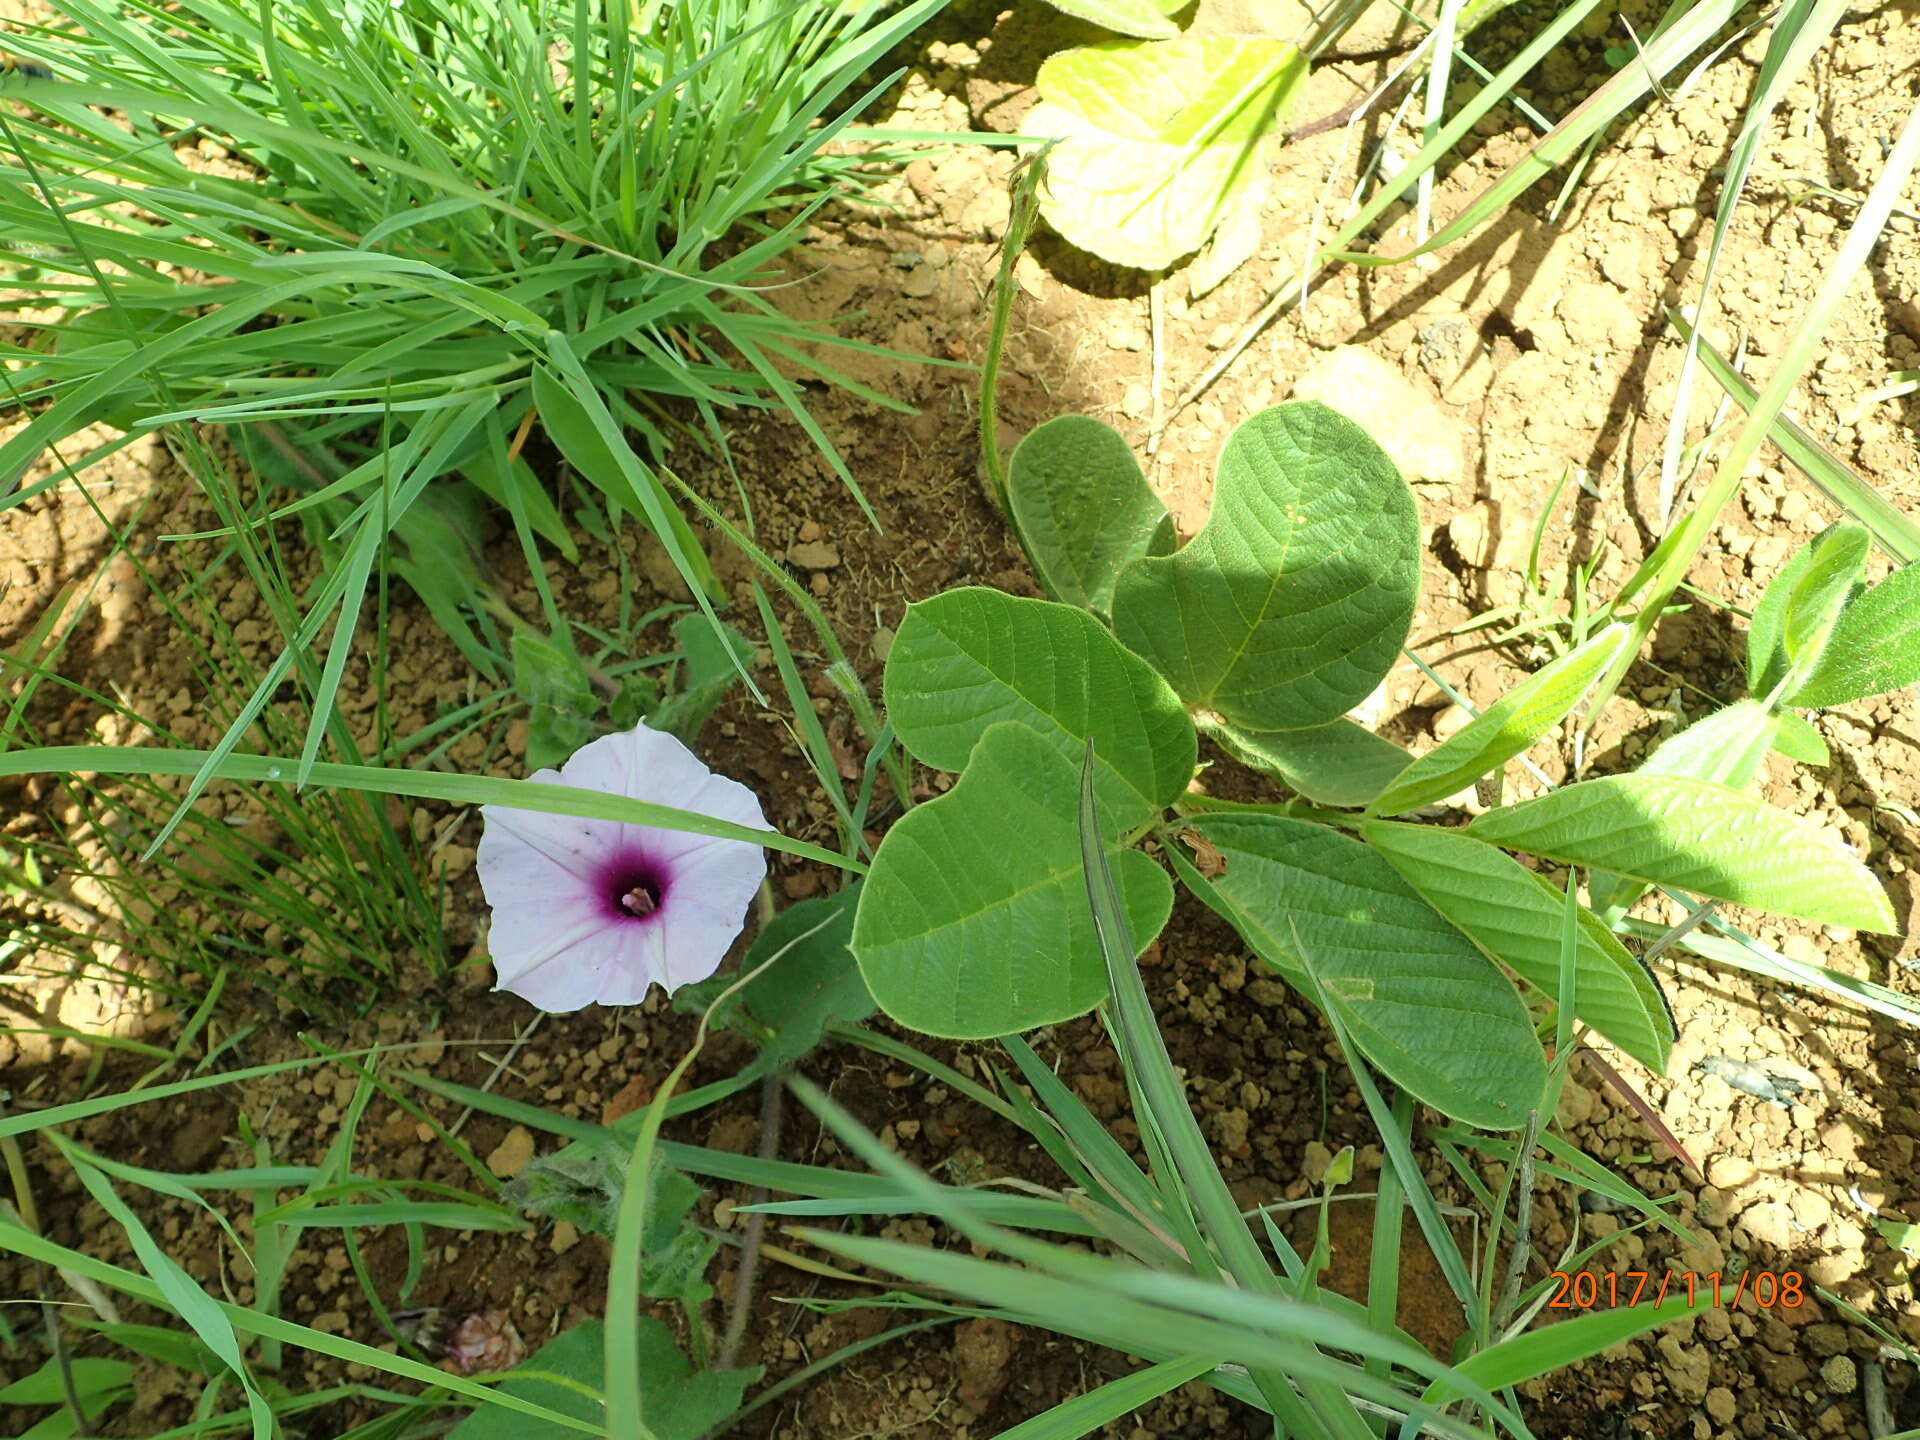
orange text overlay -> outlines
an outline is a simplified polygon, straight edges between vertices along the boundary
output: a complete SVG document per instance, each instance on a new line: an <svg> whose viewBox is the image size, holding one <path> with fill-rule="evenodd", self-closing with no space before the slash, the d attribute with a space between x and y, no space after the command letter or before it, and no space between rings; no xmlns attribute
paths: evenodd
<svg viewBox="0 0 1920 1440"><path fill-rule="evenodd" d="M1737 1308L1743 1299L1750 1299L1761 1308L1798 1309L1809 1300L1803 1275L1798 1272L1746 1269L1737 1273L1641 1270L1552 1272L1553 1291L1548 1308L1588 1309L1659 1305L1670 1298L1691 1305Z"/></svg>

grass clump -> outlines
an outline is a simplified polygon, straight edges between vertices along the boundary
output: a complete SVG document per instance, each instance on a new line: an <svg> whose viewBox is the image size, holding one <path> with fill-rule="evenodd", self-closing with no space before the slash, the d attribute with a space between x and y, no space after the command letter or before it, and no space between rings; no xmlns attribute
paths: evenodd
<svg viewBox="0 0 1920 1440"><path fill-rule="evenodd" d="M316 492L357 502L346 525L397 528L431 482L459 475L513 511L570 558L566 526L518 455L536 414L574 468L657 531L697 592L712 584L699 545L649 467L627 455L623 433L638 432L651 456L691 430L719 440L719 414L733 406L788 407L824 446L790 376L819 369L798 348L826 332L783 315L760 289L817 209L854 175L860 160L823 152L858 107L860 77L941 0L904 5L717 0L711 4L583 7L552 0L347 5L301 0L263 8L215 0L109 6L74 0L58 26L25 29L9 41L51 80L17 69L4 84L27 108L0 121L0 275L34 305L26 339L0 345L12 400L36 413L0 450L2 489L86 425L106 420L132 437L183 419L272 426ZM128 442L123 438L60 462L77 471Z"/></svg>

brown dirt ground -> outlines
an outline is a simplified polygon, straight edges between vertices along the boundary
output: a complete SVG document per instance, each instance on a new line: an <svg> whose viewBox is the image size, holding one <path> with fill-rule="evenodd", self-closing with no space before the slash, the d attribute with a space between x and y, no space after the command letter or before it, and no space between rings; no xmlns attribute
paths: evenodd
<svg viewBox="0 0 1920 1440"><path fill-rule="evenodd" d="M1595 589L1609 594L1658 533L1652 493L1679 350L1657 307L1695 295L1720 165L1758 68L1754 42L1609 138L1558 213L1552 183L1438 263L1333 272L1163 429L1149 473L1188 533L1205 518L1212 458L1236 422L1318 380L1353 408L1394 416L1390 439L1416 482L1431 540L1415 644L1477 704L1496 696L1541 658L1451 633L1488 605L1509 603L1547 492L1567 468L1585 481L1545 527L1550 568L1605 550ZM1572 1137L1703 1231L1696 1251L1640 1234L1622 1241L1622 1267L1800 1270L1920 1344L1912 1259L1889 1249L1863 1206L1920 1219L1913 1163L1920 1122L1914 1035L1805 995L1679 962L1662 967L1685 1035L1669 1077L1627 1071L1705 1168L1706 1184L1665 1156L1634 1113L1588 1072L1562 1115ZM918 411L905 417L818 387L808 396L879 515L877 534L794 425L749 417L732 432L735 457L769 547L826 536L838 563L806 573L871 687L906 602L960 583L1035 588L977 485L976 380L966 369L839 356L859 378ZM1361 1189L1379 1159L1326 1033L1284 988L1253 975L1235 938L1198 906L1181 905L1147 976L1167 1037L1238 1192L1249 1202L1304 1195L1320 1147L1363 1146ZM1823 1305L1763 1312L1747 1301L1525 1390L1541 1437L1867 1436L1858 1376L1878 1347ZM1889 6L1855 13L1781 108L1721 272L1719 344L1742 335L1760 376L1801 312L1851 213L1833 199L1796 199L1810 177L1857 196L1872 179L1920 50L1920 15ZM917 161L873 206L844 208L819 224L793 304L896 351L977 362L1011 158L967 147ZM1045 1335L977 1323L879 1349L771 1411L751 1433L782 1437L990 1435L1124 1367L1121 1358ZM1908 926L1893 942L1739 917L1767 943L1916 995L1919 727L1908 695L1822 715L1837 761L1827 772L1769 772L1770 799L1827 823L1870 855ZM1144 450L1155 411L1148 287L1041 236L1023 263L1002 411L1009 438L1067 410L1104 416ZM1857 406L1861 394L1920 358L1920 231L1896 219L1793 409L1802 421L1900 504L1916 505L1914 400ZM513 997L487 994L472 815L426 806L435 860L448 879L449 979L413 970L369 1018L319 1032L341 1046L430 1038L406 1063L479 1084L530 1016ZM244 1114L285 1162L316 1159L335 1133L352 1077L332 1067L74 1126L81 1142L130 1163L190 1171L246 1164L234 1135ZM1024 3L1006 15L966 3L949 11L892 104L899 124L1014 130L1038 59L1065 34ZM548 1231L445 1238L411 1304L508 1311L531 1344L601 1306L605 1247ZM1276 174L1261 254L1213 293L1192 300L1178 274L1165 283L1163 395L1201 373L1273 289L1294 282L1327 173L1352 170L1334 131L1289 149ZM501 1093L592 1117L631 1080L656 1080L685 1049L692 1025L656 1000L632 1010L547 1019L497 1080ZM191 746L217 734L183 654L122 555L70 643L66 668L99 691L122 691ZM855 1052L825 1051L809 1071L920 1164L1049 1179L1018 1141L955 1097ZM1602 734L1598 766L1629 762L1666 730L1739 691L1739 625L1704 606L1664 627ZM1692 577L1703 592L1745 609L1794 546L1832 518L1818 494L1769 454ZM62 584L91 579L108 553L98 520L77 494L57 492L6 514L0 644L18 643ZM788 834L829 839L829 813L781 717L735 697L705 737L713 764L752 785ZM154 499L134 540L164 586L194 572L205 551L156 539L211 522L162 446L147 443L113 462L96 493L109 517ZM878 1325L871 1316L815 1316L780 1301L810 1291L807 1277L770 1268L745 1358L783 1373ZM469 696L465 666L418 607L403 603L392 632L403 679L389 694L402 732ZM377 1343L384 1338L324 1233L293 1261L287 1313ZM88 1046L18 1033L0 1041L0 1077L18 1106L68 1099L92 1079ZM463 1181L464 1171L384 1100L370 1110L355 1163L369 1173ZM123 1243L44 1146L29 1154L43 1218L54 1238L129 1262ZM168 1041L183 1017L108 986L41 996L42 1018ZM1110 1434L1255 1436L1250 1418L1196 1384L1110 1429ZM1706 1055L1783 1059L1815 1071L1823 1088L1790 1109L1762 1103L1693 1068ZM207 1218L160 1205L150 1221L192 1273L246 1300L250 1287ZM1046 1051L1091 1104L1116 1115L1124 1096L1112 1058L1085 1021L1058 1029ZM1443 220L1522 153L1530 130L1500 111L1434 199ZM1390 678L1382 725L1416 745L1452 722L1441 696L1409 665ZM1595 29L1537 75L1532 101L1556 117L1620 31ZM294 1057L312 1016L264 1005L227 1064ZM598 549L557 581L566 613L604 618L617 598L618 567ZM757 1106L743 1098L683 1125L683 1138L743 1151L758 1144ZM144 1435L186 1419L188 1402L153 1374L110 1430ZM1323 67L1300 114L1331 113L1383 73L1380 61ZM456 744L454 767L523 774L524 726ZM85 703L43 698L34 719L52 739L125 738ZM68 822L43 786L7 785L8 833L52 834ZM492 556L510 599L531 616L537 603L509 533ZM1571 1234L1566 1196L1548 1191L1537 1208L1542 1251L1557 1255ZM834 1150L790 1113L782 1153L824 1159ZM789 899L817 891L831 876L779 862L775 882ZM1890 1362L1887 1382L1914 1425L1920 1378ZM660 597L675 589L658 553L636 544L632 558ZM722 1076L743 1054L725 1039L709 1046L695 1079ZM1415 1305L1407 1323L1444 1344L1450 1317ZM464 1136L485 1156L507 1127L476 1116ZM1346 1261L1364 1252L1364 1215L1346 1207ZM256 603L236 584L216 602L235 621ZM403 1263L391 1238L370 1251L382 1275ZM1378 248L1404 250L1412 222L1401 216ZM713 495L732 493L717 469L689 464ZM0 1364L0 1380L38 1363L28 1347ZM1568 758L1546 743L1532 757L1557 776ZM201 1050L248 1019L220 1017ZM741 600L748 571L721 560ZM1695 434L1713 410L1702 382ZM1618 1221L1581 1215L1586 1236ZM1509 794L1535 784L1516 763Z"/></svg>

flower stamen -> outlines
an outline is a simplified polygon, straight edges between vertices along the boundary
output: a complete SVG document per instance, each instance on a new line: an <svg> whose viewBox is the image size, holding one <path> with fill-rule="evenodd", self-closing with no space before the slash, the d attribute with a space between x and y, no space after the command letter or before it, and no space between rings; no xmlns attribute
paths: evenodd
<svg viewBox="0 0 1920 1440"><path fill-rule="evenodd" d="M642 917L652 914L658 906L658 897L651 884L641 884L633 887L620 897L619 904L625 912L636 917Z"/></svg>

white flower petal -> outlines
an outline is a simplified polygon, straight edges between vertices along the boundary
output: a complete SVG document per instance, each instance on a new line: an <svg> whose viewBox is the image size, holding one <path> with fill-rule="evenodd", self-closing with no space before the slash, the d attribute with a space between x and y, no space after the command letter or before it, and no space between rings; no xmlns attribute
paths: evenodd
<svg viewBox="0 0 1920 1440"><path fill-rule="evenodd" d="M592 1003L634 1004L657 982L670 991L714 973L735 940L767 867L761 846L688 833L487 805L477 860L482 887L494 912L490 943L499 985L550 1011L571 1011ZM579 750L558 772L543 769L534 780L598 790L713 816L742 826L770 830L752 790L714 774L676 738L643 726L625 734L602 737ZM599 893L614 862L638 856L659 869L664 897L657 917L641 922L611 909L615 897Z"/></svg>
<svg viewBox="0 0 1920 1440"><path fill-rule="evenodd" d="M598 1000L601 1004L613 1006L635 1005L643 1001L652 985L658 983L672 993L665 956L670 937L664 915L659 923L622 927L619 938L619 953L604 975Z"/></svg>
<svg viewBox="0 0 1920 1440"><path fill-rule="evenodd" d="M718 840L673 860L671 886L660 913L667 935L665 950L666 975L662 982L669 992L714 974L743 927L745 916L766 873L765 851L744 842Z"/></svg>
<svg viewBox="0 0 1920 1440"><path fill-rule="evenodd" d="M664 980L662 925L630 925L615 921L577 930L521 952L524 963L509 969L496 964L498 989L509 990L550 1013L570 1012L595 1003L618 1005L639 1003L651 985Z"/></svg>
<svg viewBox="0 0 1920 1440"><path fill-rule="evenodd" d="M680 808L692 810L750 828L771 831L773 827L765 820L757 795L746 786L725 776L710 775L705 783L695 792L679 801ZM654 831L653 853L664 859L673 859L710 846L735 845L756 849L741 842L687 832Z"/></svg>
<svg viewBox="0 0 1920 1440"><path fill-rule="evenodd" d="M605 736L584 746L565 762L559 774L562 783L680 808L693 808L691 800L712 777L712 772L676 737L643 725L627 732Z"/></svg>

